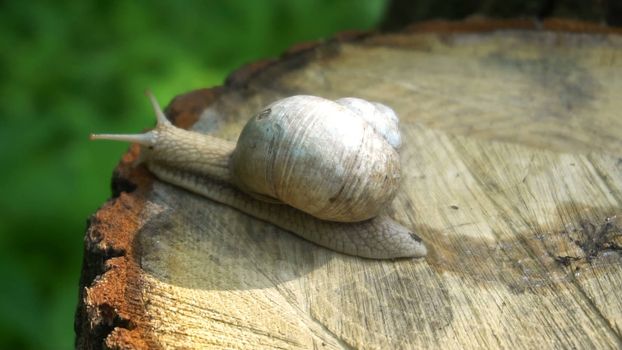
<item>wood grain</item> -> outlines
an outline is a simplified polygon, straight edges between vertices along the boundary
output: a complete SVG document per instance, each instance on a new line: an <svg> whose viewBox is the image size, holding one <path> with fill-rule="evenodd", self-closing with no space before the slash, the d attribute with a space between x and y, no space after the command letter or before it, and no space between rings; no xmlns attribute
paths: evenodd
<svg viewBox="0 0 622 350"><path fill-rule="evenodd" d="M401 118L403 182L400 193L389 209L391 216L420 234L431 252L425 260L372 261L334 253L235 210L154 179L142 168L131 168L131 153L118 168L117 189L134 191L111 200L95 216L88 233L80 304L77 316L78 348L151 348L317 348L322 349L433 348L616 348L622 347L622 226L617 218L622 210L622 35L571 22L558 28L583 28L570 32L545 24L546 30L521 27L463 25L466 30L426 27L388 35L354 36L296 48L277 60L258 63L233 74L224 87L194 93L176 99L168 109L169 117L189 125L196 115L195 129L234 141L245 121L264 105L280 97L303 93L333 98L356 96L392 105ZM101 253L114 246L116 258ZM102 265L92 263L98 254Z"/></svg>

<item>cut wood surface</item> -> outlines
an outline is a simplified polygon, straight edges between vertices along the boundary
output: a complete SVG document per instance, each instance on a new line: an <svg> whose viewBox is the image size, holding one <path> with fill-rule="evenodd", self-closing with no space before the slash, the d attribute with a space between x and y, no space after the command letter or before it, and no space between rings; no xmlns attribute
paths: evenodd
<svg viewBox="0 0 622 350"><path fill-rule="evenodd" d="M481 21L464 23L426 23L392 35L343 35L327 42L299 45L276 60L258 62L233 73L223 87L196 91L177 97L166 111L176 124L235 141L245 122L263 106L279 98L296 94L311 94L331 98L355 96L385 103L393 107L401 119L403 183L388 213L422 237L430 252L425 259L387 261L366 260L333 252L231 208L156 180L144 167L131 167L139 148L133 147L124 157L112 181L116 196L92 216L86 238L80 301L75 321L78 348L285 348L347 349L454 348L622 348L622 226L616 216L622 216L622 32L585 23L552 21L542 23Z"/></svg>

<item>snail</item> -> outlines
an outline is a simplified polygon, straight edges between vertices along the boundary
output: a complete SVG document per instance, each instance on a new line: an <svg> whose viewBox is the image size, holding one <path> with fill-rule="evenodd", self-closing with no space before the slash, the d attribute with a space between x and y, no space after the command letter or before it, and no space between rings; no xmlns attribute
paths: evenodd
<svg viewBox="0 0 622 350"><path fill-rule="evenodd" d="M93 134L90 138L134 142L141 145L141 161L159 179L235 208L250 215L281 227L317 244L342 253L374 259L383 259L426 256L426 249L420 238L382 212L395 197L400 183L400 163L398 149L401 143L397 117L391 108L379 103L375 103L356 98L345 98L334 101L314 96L298 95L285 98L270 104L250 119L244 127L236 143L208 135L175 127L167 118L152 93L147 93L157 118L156 128L143 134Z"/></svg>

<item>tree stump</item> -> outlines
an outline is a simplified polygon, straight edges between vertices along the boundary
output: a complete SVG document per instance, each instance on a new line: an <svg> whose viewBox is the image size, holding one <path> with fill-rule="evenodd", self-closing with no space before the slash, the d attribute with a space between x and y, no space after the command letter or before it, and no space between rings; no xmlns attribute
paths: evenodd
<svg viewBox="0 0 622 350"><path fill-rule="evenodd" d="M80 301L76 317L77 347L86 349L209 348L361 348L618 348L622 347L622 231L615 215L622 215L622 31L580 22L477 21L464 23L428 22L391 35L345 34L325 42L297 45L278 59L254 63L233 73L222 87L196 91L174 98L167 110L168 117L179 125L234 140L247 120L263 106L279 98L296 94L312 94L332 98L356 96L392 105L401 119L403 181L401 191L389 209L390 215L418 233L426 243L430 254L424 259L375 261L334 253L230 208L156 180L145 168L131 166L140 150L133 146L115 171L113 182L114 197L92 216L86 235Z"/></svg>

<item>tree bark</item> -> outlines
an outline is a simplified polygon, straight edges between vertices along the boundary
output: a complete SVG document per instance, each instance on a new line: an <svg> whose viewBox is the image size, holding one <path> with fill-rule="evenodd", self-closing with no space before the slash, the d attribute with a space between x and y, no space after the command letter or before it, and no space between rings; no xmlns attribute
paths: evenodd
<svg viewBox="0 0 622 350"><path fill-rule="evenodd" d="M396 30L414 22L436 19L459 20L475 16L495 18L529 18L535 21L547 20L551 18L563 18L603 23L612 26L622 26L622 3L618 0L447 0L443 1L427 0L391 0L388 4L386 13L380 26L384 30Z"/></svg>
<svg viewBox="0 0 622 350"><path fill-rule="evenodd" d="M263 106L279 98L296 94L310 94L333 98L353 96L379 101L393 107L401 119L403 184L389 211L391 216L421 235L431 253L423 260L370 261L332 252L228 207L156 180L145 168L131 166L140 149L132 146L113 175L113 198L91 217L85 240L84 261L76 319L77 347L82 349L225 348L361 348L618 348L622 346L622 229L615 215L622 215L622 31L580 22L550 20L536 25L530 21L479 21L463 22L427 22L390 35L345 34L324 42L300 44L277 59L257 62L232 73L223 87L195 91L173 99L166 113L175 124L234 141L246 121Z"/></svg>

